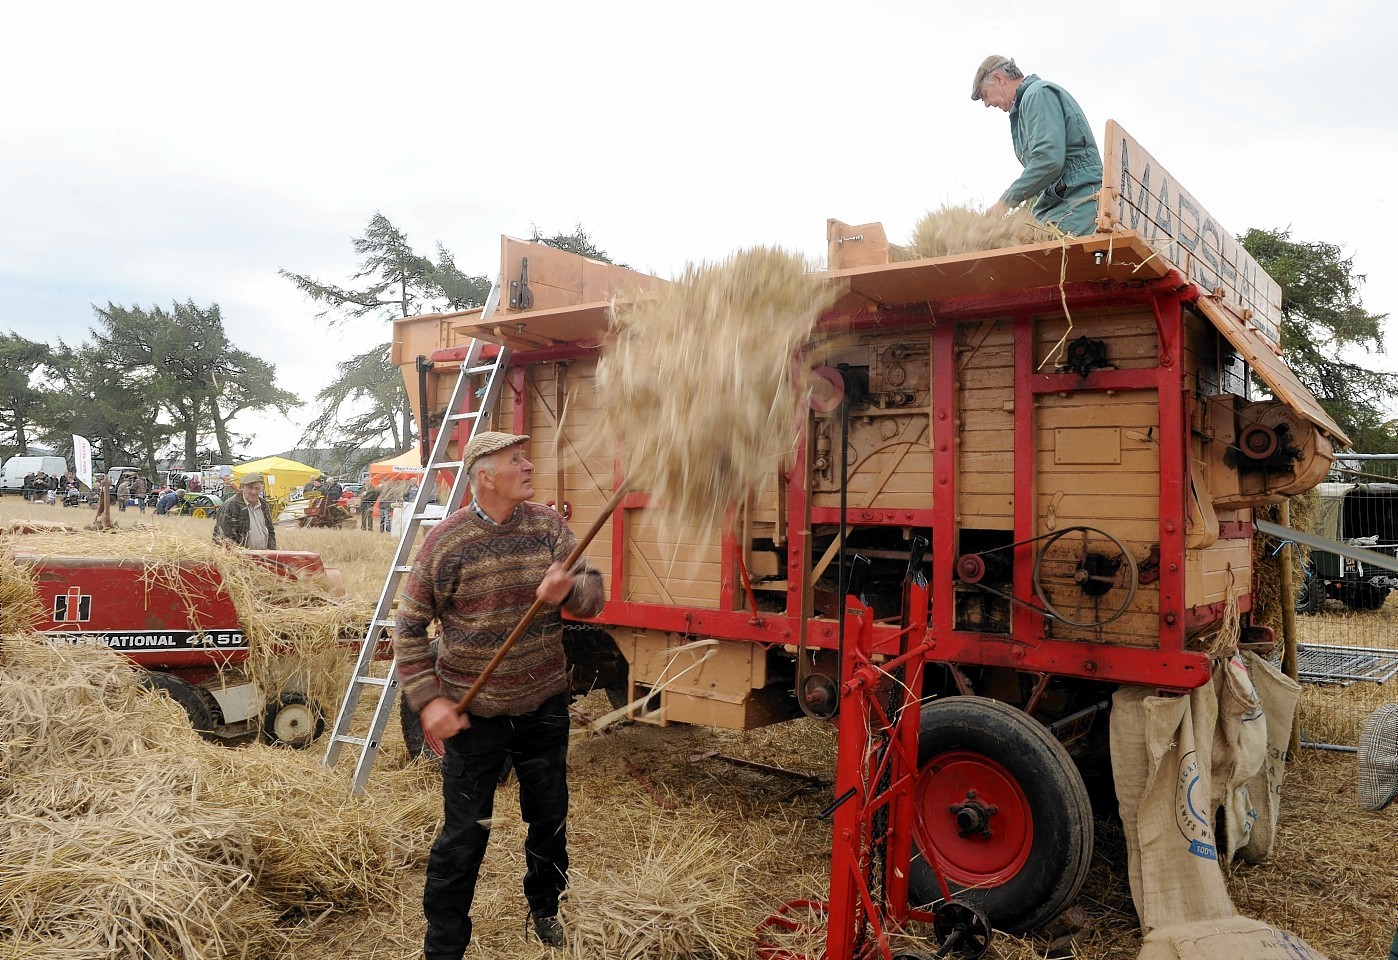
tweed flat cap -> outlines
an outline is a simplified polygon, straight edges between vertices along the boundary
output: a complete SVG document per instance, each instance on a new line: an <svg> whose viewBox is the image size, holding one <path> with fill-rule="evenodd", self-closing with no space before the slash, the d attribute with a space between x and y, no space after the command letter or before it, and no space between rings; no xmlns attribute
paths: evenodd
<svg viewBox="0 0 1398 960"><path fill-rule="evenodd" d="M477 461L483 457L526 442L530 439L529 435L515 435L502 432L487 431L478 434L468 443L463 458L463 469L469 473Z"/></svg>
<svg viewBox="0 0 1398 960"><path fill-rule="evenodd" d="M258 472L250 472L237 479L236 484L241 486L253 483L260 483L265 485L265 479L262 473Z"/></svg>
<svg viewBox="0 0 1398 960"><path fill-rule="evenodd" d="M1367 811L1381 810L1398 797L1398 704L1388 704L1379 707L1365 722L1358 747L1358 793L1362 808Z"/></svg>
<svg viewBox="0 0 1398 960"><path fill-rule="evenodd" d="M988 76L996 70L1014 64L1014 59L1000 55L993 55L986 58L977 69L973 82L971 100L976 101L981 99L981 86Z"/></svg>

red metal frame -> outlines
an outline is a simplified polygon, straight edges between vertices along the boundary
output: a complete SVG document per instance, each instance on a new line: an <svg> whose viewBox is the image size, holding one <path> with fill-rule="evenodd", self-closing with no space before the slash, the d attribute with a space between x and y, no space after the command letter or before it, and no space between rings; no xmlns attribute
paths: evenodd
<svg viewBox="0 0 1398 960"><path fill-rule="evenodd" d="M1215 619L1213 609L1184 610L1184 538L1187 513L1189 433L1181 355L1184 305L1198 297L1198 290L1174 274L1144 284L1082 284L952 300L905 309L836 318L856 331L928 325L932 367L931 414L934 480L926 508L849 509L849 526L923 527L932 529L931 660L1187 690L1205 683L1210 673L1207 655L1185 649L1186 631ZM958 420L955 338L957 322L1009 315L1014 325L1015 352L1014 537L1014 595L1033 599L1032 573L1037 522L1034 401L1038 396L1065 392L1147 390L1157 394L1160 420L1160 639L1157 647L1138 647L1048 637L1037 600L1012 605L1010 635L956 630L953 569L958 550L955 452ZM838 644L838 621L806 615L810 586L806 581L812 526L839 524L839 508L812 505L807 490L807 438L803 430L787 485L787 587L785 612L753 617L743 606L733 578L742 548L730 529L722 537L723 576L717 610L619 600L614 593L596 620L604 624L770 644L796 644L804 631L808 647L833 650ZM1156 319L1159 363L1151 368L1093 371L1085 375L1034 370L1034 319L1045 311L1059 311L1065 294L1071 309L1149 303ZM629 493L613 522L612 584L624 583L627 511L652 506L648 493ZM897 628L875 624L871 648L884 655L896 648Z"/></svg>

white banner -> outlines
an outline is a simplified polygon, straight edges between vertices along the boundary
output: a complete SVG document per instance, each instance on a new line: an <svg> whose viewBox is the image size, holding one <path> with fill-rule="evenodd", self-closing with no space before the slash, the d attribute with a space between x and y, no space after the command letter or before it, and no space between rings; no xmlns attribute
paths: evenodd
<svg viewBox="0 0 1398 960"><path fill-rule="evenodd" d="M85 438L76 434L72 436L74 463L76 475L87 487L92 488L92 459L90 442Z"/></svg>

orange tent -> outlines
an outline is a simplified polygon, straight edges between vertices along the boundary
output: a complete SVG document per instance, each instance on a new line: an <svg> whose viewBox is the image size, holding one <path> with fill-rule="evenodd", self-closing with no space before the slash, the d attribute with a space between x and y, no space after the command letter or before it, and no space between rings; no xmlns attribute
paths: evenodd
<svg viewBox="0 0 1398 960"><path fill-rule="evenodd" d="M369 466L369 484L380 485L388 481L419 479L423 475L424 471L420 461L420 452L416 446L392 458L373 463Z"/></svg>

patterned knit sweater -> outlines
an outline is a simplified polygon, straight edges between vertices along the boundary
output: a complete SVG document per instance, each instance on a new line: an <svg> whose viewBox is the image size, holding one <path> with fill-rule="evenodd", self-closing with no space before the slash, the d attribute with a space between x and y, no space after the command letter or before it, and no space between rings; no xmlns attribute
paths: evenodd
<svg viewBox="0 0 1398 960"><path fill-rule="evenodd" d="M551 563L564 560L577 541L553 509L527 501L519 505L504 525L482 520L470 506L455 512L430 531L407 577L396 616L394 644L404 696L416 711L440 695L459 701L534 602L538 587ZM560 609L547 603L475 697L469 712L479 716L519 715L531 711L568 686ZM601 575L585 566L564 606L573 615L587 618L600 612L604 600ZM435 619L442 625L436 656L430 651L427 627Z"/></svg>

